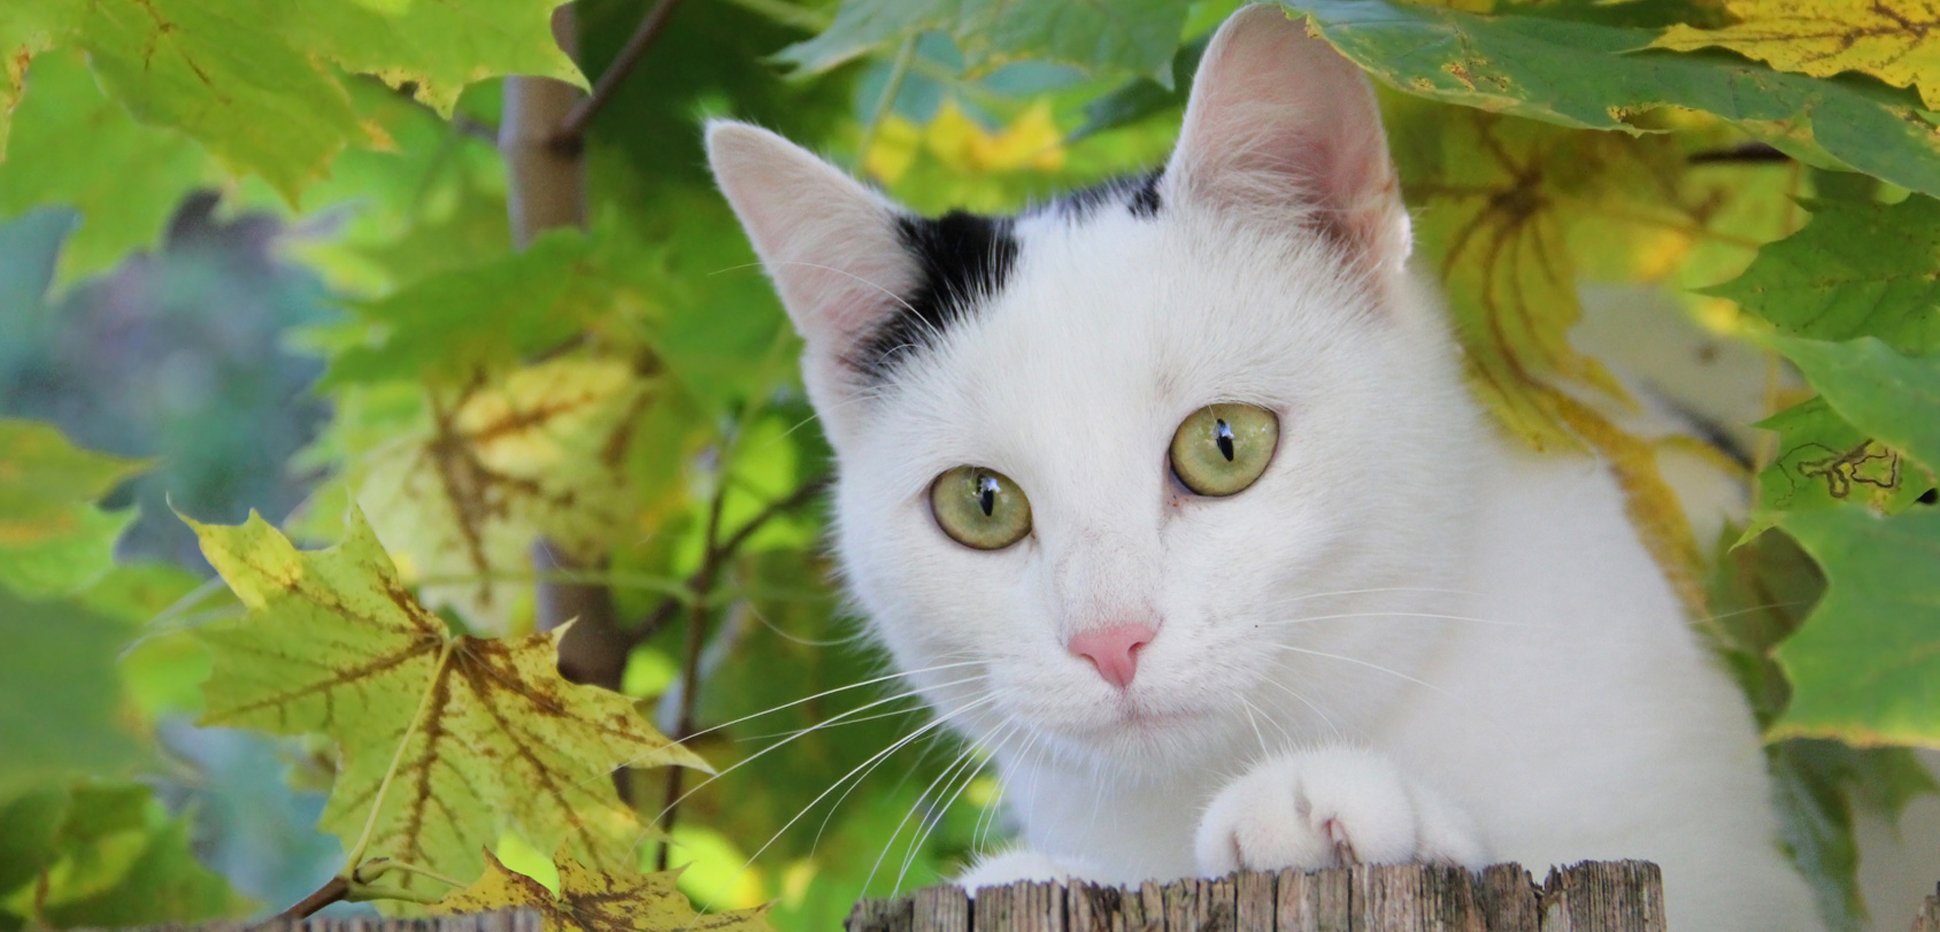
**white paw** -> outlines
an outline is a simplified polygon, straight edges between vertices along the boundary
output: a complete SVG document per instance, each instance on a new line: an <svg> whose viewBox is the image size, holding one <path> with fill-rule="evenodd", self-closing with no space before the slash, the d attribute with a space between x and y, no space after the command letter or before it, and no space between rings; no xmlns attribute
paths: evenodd
<svg viewBox="0 0 1940 932"><path fill-rule="evenodd" d="M1485 853L1467 816L1441 797L1404 778L1388 758L1372 752L1345 748L1291 753L1263 763L1220 791L1202 816L1194 846L1201 873L1215 877L1239 869L1268 870L1287 868L1307 870L1352 863L1395 863L1431 861L1478 867L1486 864Z"/></svg>
<svg viewBox="0 0 1940 932"><path fill-rule="evenodd" d="M1003 885L1019 881L1051 881L1062 882L1072 879L1082 879L1095 875L1087 863L1065 858L1057 858L1032 850L1013 850L981 857L953 881L972 895L981 887Z"/></svg>

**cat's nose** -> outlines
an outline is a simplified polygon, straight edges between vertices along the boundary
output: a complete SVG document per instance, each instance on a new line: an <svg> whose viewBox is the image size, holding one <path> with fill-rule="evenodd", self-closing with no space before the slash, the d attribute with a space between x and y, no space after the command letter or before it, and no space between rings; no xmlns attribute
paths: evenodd
<svg viewBox="0 0 1940 932"><path fill-rule="evenodd" d="M1130 685L1136 673L1138 651L1155 637L1153 629L1144 625L1131 624L1081 632L1070 639L1067 646L1072 653L1091 661L1106 681L1122 689Z"/></svg>

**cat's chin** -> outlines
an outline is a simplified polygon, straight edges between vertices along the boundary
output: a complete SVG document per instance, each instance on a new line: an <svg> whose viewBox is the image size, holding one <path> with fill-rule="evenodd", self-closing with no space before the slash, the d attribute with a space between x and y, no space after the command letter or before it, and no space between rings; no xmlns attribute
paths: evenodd
<svg viewBox="0 0 1940 932"><path fill-rule="evenodd" d="M1237 738L1225 717L1210 710L1184 709L1157 709L1137 703L1124 703L1086 723L1065 723L1053 730L1067 749L1080 756L1121 768L1158 773L1173 770L1224 752Z"/></svg>

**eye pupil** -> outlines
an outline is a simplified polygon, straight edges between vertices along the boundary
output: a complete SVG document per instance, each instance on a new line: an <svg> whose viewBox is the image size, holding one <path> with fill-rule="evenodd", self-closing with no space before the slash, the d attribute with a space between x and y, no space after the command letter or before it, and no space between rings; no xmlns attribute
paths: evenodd
<svg viewBox="0 0 1940 932"><path fill-rule="evenodd" d="M1028 536L1032 528L1030 504L1022 489L1002 473L983 467L964 465L944 471L932 482L929 494L931 514L941 531L956 542L976 550L989 551L1005 549Z"/></svg>
<svg viewBox="0 0 1940 932"><path fill-rule="evenodd" d="M1235 458L1235 449L1234 434L1229 424L1223 418L1216 421L1215 434L1215 442L1219 450L1227 462L1233 462Z"/></svg>
<svg viewBox="0 0 1940 932"><path fill-rule="evenodd" d="M1244 491L1262 476L1279 443L1279 417L1267 408L1249 404L1223 403L1202 407L1184 419L1174 433L1168 456L1172 474L1185 489L1206 497L1225 497Z"/></svg>

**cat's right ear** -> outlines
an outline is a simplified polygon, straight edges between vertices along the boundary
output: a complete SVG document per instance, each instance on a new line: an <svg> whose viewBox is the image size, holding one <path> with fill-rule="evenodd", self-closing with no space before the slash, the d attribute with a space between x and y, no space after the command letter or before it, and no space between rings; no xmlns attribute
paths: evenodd
<svg viewBox="0 0 1940 932"><path fill-rule="evenodd" d="M715 119L707 125L706 140L711 169L774 283L795 326L805 340L804 375L813 394L832 399L848 378L842 356L899 306L899 296L912 286L919 271L898 236L897 209L881 196L804 149L767 130L739 122Z"/></svg>

